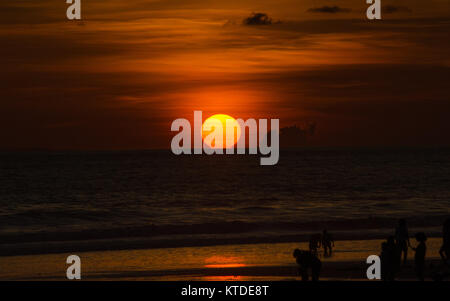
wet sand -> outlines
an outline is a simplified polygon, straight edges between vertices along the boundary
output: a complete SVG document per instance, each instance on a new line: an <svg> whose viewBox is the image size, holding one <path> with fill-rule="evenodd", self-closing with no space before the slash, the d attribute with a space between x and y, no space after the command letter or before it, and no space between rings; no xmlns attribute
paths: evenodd
<svg viewBox="0 0 450 301"><path fill-rule="evenodd" d="M297 266L291 252L296 248L307 249L307 243L269 243L267 244L249 244L150 249L86 252L74 253L81 257L82 279L87 280L299 280L297 273ZM370 255L379 255L382 240L345 240L336 242L336 246L332 257L327 258L321 257L323 264L321 280L366 280L366 258ZM16 256L0 257L0 280L65 280L67 267L66 260L69 253ZM430 238L427 242L427 266L431 263L439 265L439 256L438 251L442 241L440 238ZM398 278L402 280L415 280L415 273L411 259L402 269ZM408 255L412 260L414 252L410 250Z"/></svg>

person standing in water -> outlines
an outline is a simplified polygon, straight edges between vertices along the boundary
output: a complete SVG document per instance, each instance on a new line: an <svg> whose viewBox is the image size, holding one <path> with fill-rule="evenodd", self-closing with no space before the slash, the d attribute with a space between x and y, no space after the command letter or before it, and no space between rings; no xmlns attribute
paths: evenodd
<svg viewBox="0 0 450 301"><path fill-rule="evenodd" d="M314 255L318 255L318 248L320 248L321 240L321 234L314 234L310 236L309 244L309 248L310 252Z"/></svg>
<svg viewBox="0 0 450 301"><path fill-rule="evenodd" d="M395 233L395 240L397 245L399 249L400 254L399 255L401 260L402 252L403 254L403 264L406 264L407 258L408 246L410 246L409 236L407 227L405 219L400 219L396 228Z"/></svg>
<svg viewBox="0 0 450 301"><path fill-rule="evenodd" d="M324 231L323 229L322 240L322 246L324 249L324 256L327 257L331 256L332 254L332 247L334 247L334 241L331 235L331 234L328 233L326 229Z"/></svg>

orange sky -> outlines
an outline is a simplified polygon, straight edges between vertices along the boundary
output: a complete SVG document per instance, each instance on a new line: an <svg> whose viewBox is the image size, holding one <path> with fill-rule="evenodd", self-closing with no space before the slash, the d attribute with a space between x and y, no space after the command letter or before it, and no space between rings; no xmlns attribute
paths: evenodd
<svg viewBox="0 0 450 301"><path fill-rule="evenodd" d="M171 138L170 125L175 118L192 118L193 110L204 110L204 117L223 112L237 118L280 118L281 127L312 122L318 126L308 145L327 146L449 145L450 105L448 96L450 7L448 0L423 1L383 0L383 21L371 22L365 20L366 1L296 0L267 1L183 0L150 1L138 0L82 1L82 22L72 22L65 19L66 1L2 1L0 8L1 70L0 149L42 148L61 149L132 149L168 147ZM274 21L267 25L245 25L243 21L253 12L265 12ZM337 12L329 13L324 8L338 5Z"/></svg>

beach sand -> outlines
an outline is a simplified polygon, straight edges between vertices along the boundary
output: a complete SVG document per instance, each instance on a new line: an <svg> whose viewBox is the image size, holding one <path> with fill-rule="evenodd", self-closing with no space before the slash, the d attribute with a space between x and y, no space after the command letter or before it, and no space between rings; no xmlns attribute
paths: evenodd
<svg viewBox="0 0 450 301"><path fill-rule="evenodd" d="M243 244L212 246L169 248L129 250L85 252L74 253L81 257L82 280L88 280L245 280L299 280L297 273L297 266L291 252L296 248L307 249L307 243L297 243ZM365 259L370 255L379 255L382 240L353 240L337 241L333 256L328 258L320 257L323 263L321 276L321 280L367 280L366 275L367 264ZM51 254L0 257L0 280L66 280L66 259L69 253ZM427 258L428 264L432 263L436 266L440 264L438 251L442 241L440 238L430 238L427 242ZM409 260L398 275L398 280L415 280L413 259L414 253L411 249L408 254ZM412 241L412 245L416 245L416 241Z"/></svg>

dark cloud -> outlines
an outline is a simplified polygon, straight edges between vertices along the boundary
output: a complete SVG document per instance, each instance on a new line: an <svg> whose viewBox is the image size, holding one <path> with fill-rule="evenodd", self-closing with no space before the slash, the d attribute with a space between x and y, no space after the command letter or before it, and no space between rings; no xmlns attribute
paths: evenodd
<svg viewBox="0 0 450 301"><path fill-rule="evenodd" d="M296 125L287 127L280 128L280 145L283 147L297 147L302 146L306 144L308 139L309 138L314 135L316 128L316 123L312 122L313 123L308 123L300 126Z"/></svg>
<svg viewBox="0 0 450 301"><path fill-rule="evenodd" d="M349 12L352 10L347 8L342 8L338 6L324 6L322 7L312 8L308 9L308 12L321 13L330 13L334 14L335 13L340 13Z"/></svg>
<svg viewBox="0 0 450 301"><path fill-rule="evenodd" d="M271 18L265 13L251 13L253 14L243 20L243 24L248 25L271 25L272 23L272 18Z"/></svg>
<svg viewBox="0 0 450 301"><path fill-rule="evenodd" d="M382 7L382 12L388 14L392 13L405 12L411 12L411 9L407 8L409 7L402 6L386 5Z"/></svg>

